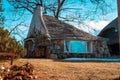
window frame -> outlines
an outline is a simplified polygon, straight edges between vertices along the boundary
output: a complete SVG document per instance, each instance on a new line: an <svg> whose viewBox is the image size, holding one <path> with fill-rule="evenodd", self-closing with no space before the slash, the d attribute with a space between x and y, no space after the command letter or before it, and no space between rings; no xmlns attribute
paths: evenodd
<svg viewBox="0 0 120 80"><path fill-rule="evenodd" d="M92 47L92 41L88 41L80 40L64 40L64 52L67 53L92 53L93 49L92 51L93 48ZM86 52L72 52L71 49L71 43L72 41L76 41L85 42L87 46L86 47ZM66 41L68 41L68 52L66 49Z"/></svg>

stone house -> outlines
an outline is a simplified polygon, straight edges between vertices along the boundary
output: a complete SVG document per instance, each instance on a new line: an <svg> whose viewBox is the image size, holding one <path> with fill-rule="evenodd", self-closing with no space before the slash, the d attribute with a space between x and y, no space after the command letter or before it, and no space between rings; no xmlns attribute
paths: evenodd
<svg viewBox="0 0 120 80"><path fill-rule="evenodd" d="M27 50L26 58L27 57L36 57L53 58L59 58L76 57L106 57L110 56L109 51L107 47L106 42L109 40L104 38L94 36L79 29L62 21L58 20L55 18L51 16L45 15L42 14L41 6L39 4L34 10L33 16L32 19L28 33L27 37L25 40L25 46Z"/></svg>

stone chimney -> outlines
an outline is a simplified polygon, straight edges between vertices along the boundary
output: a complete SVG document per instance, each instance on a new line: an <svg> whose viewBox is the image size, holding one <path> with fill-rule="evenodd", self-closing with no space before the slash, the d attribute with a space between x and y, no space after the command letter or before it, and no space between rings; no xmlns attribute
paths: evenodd
<svg viewBox="0 0 120 80"><path fill-rule="evenodd" d="M42 10L42 6L39 4L37 4L37 6L34 10L32 19L28 33L27 38L29 38L33 37L34 38L38 36L44 36L50 38L50 36L46 27L45 23L43 19Z"/></svg>

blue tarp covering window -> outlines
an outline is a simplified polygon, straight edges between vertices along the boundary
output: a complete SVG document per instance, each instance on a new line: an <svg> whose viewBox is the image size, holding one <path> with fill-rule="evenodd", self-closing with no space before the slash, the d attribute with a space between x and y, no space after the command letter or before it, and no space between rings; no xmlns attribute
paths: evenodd
<svg viewBox="0 0 120 80"><path fill-rule="evenodd" d="M65 41L65 47L64 45L65 49L64 47L65 52L78 53L84 53L88 52L88 42L84 41L80 41L72 40L70 41Z"/></svg>
<svg viewBox="0 0 120 80"><path fill-rule="evenodd" d="M83 41L72 41L70 42L71 46L71 52L76 52L74 53L79 52L87 52L87 43Z"/></svg>

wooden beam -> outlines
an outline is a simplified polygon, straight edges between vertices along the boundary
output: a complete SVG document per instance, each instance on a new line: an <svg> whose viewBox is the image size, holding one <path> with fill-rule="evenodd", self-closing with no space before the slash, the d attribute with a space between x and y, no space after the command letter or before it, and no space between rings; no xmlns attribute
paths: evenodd
<svg viewBox="0 0 120 80"><path fill-rule="evenodd" d="M14 57L17 56L13 53L0 53L0 56L4 57L9 59L10 57L10 65L13 65Z"/></svg>

